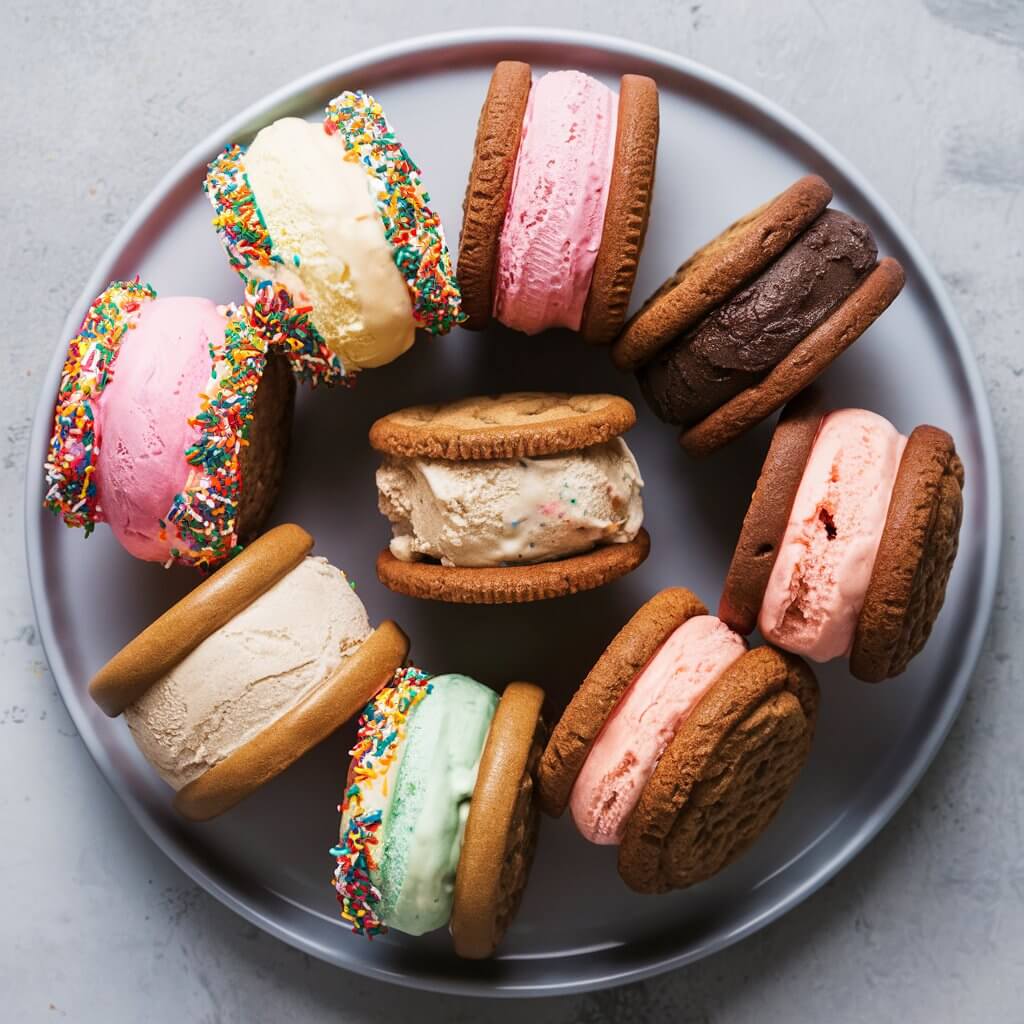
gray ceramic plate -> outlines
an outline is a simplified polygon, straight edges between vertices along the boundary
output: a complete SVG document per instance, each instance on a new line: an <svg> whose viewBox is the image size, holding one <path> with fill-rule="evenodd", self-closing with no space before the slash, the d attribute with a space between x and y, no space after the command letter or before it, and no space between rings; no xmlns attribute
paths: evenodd
<svg viewBox="0 0 1024 1024"><path fill-rule="evenodd" d="M36 418L27 496L28 559L41 634L54 676L80 734L107 779L157 845L206 890L270 933L318 957L364 974L433 990L521 995L573 991L630 981L695 960L753 932L803 899L841 868L886 822L924 772L964 698L990 613L999 555L999 470L989 413L969 348L937 276L891 211L845 160L793 118L735 82L682 58L622 41L564 32L513 30L465 33L414 40L339 62L269 97L203 142L169 173L126 226L97 267L65 327L70 336L89 302L112 278L141 275L165 295L194 293L231 301L241 294L209 223L211 212L199 188L205 165L221 146L284 114L317 117L326 100L344 88L363 87L377 94L424 175L454 241L477 118L492 65L500 58L527 59L538 70L575 66L612 82L625 71L654 75L662 92L658 186L636 294L641 299L696 245L806 171L822 173L835 187L837 204L869 222L882 249L908 268L907 288L890 311L826 376L832 403L868 406L908 429L932 421L955 434L968 476L962 545L945 608L928 648L900 680L875 688L854 682L840 665L822 670L823 708L814 754L787 806L754 850L707 885L658 899L633 896L617 878L614 850L586 845L567 821L544 822L537 864L521 912L496 961L483 965L458 962L444 932L418 941L394 935L369 943L348 934L337 918L328 878L350 731L337 735L237 809L208 826L187 826L172 813L168 790L137 753L123 723L106 719L86 696L85 681L116 649L196 582L192 575L132 561L102 526L89 541L41 512L43 460L64 341L54 338L55 354ZM376 582L372 563L388 532L375 507L374 466L365 431L376 416L405 404L508 389L613 390L640 402L632 379L615 373L606 355L559 334L532 339L499 332L422 341L395 365L365 374L354 392L304 394L300 403L287 485L275 518L303 523L317 537L317 550L351 573L373 618L394 617L408 630L417 662L435 672L463 670L495 686L519 677L543 683L559 709L620 624L659 587L684 583L713 607L769 434L763 428L705 463L688 462L671 431L644 412L630 439L646 479L647 519L655 553L641 571L597 592L520 608L467 608L419 602L389 593Z"/></svg>

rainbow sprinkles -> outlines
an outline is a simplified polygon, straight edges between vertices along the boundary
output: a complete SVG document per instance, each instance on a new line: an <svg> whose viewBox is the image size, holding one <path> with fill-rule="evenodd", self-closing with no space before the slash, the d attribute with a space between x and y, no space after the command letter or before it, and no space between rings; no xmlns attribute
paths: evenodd
<svg viewBox="0 0 1024 1024"><path fill-rule="evenodd" d="M339 809L343 823L339 844L329 851L337 860L332 884L335 889L342 919L352 927L353 932L371 937L386 933L387 928L376 911L382 895L370 876L378 867L376 856L382 820L381 809L366 810L365 789L383 783L405 733L407 719L415 707L431 690L430 675L416 668L406 667L397 671L391 680L366 707L360 719L356 744L350 752L353 759L352 776Z"/></svg>
<svg viewBox="0 0 1024 1024"><path fill-rule="evenodd" d="M252 321L269 346L280 349L286 356L297 379L313 384L351 384L341 360L328 346L312 321L312 305L301 301L283 284L275 280L278 268L286 267L286 262L275 247L264 218L255 199L244 168L245 147L234 145L228 147L210 163L203 187L215 211L213 224L228 254L231 265L246 281L246 302Z"/></svg>
<svg viewBox="0 0 1024 1024"><path fill-rule="evenodd" d="M387 239L392 248L395 263L412 295L414 320L417 326L433 334L444 334L465 318L461 311L461 298L439 217L429 207L430 198L423 186L419 168L395 136L378 102L368 93L345 91L327 106L324 128L343 142L347 159L359 162L376 182L374 194Z"/></svg>
<svg viewBox="0 0 1024 1024"><path fill-rule="evenodd" d="M111 379L115 360L126 332L133 328L143 304L157 296L154 288L137 280L129 282L113 282L91 304L76 335L69 343L58 391L54 423L45 468L47 491L44 503L49 510L60 515L68 526L84 528L87 537L101 518L94 476L98 451L95 429L95 402Z"/></svg>

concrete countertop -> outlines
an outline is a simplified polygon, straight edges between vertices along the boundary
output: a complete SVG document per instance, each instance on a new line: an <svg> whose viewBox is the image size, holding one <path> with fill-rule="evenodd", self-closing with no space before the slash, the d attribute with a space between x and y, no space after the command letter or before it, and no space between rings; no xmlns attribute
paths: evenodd
<svg viewBox="0 0 1024 1024"><path fill-rule="evenodd" d="M1024 348L1024 202L1024 5L1013 0L873 0L858 4L813 0L606 3L523 0L513 7L476 0L387 5L347 14L340 3L289 5L253 0L244 5L6 4L0 14L6 53L0 67L5 158L0 187L6 243L2 254L8 313L0 353L10 389L1 415L0 645L4 664L0 717L0 869L6 882L0 924L0 1019L15 1021L378 1021L404 1016L424 1021L520 1021L526 1012L539 1024L613 1021L750 1022L901 1020L1015 1022L1024 1020L1024 697L1014 659L1024 627L1018 523L1024 492ZM399 36L512 21L606 32L673 49L735 77L788 108L854 161L904 219L941 272L972 340L993 407L1006 473L1005 568L991 632L966 706L932 769L893 822L848 869L802 906L752 939L683 971L608 993L522 1004L430 997L370 982L311 959L264 935L199 890L149 842L102 780L64 711L38 642L24 568L22 506L26 451L38 387L69 307L116 230L174 160L238 109L309 69Z"/></svg>

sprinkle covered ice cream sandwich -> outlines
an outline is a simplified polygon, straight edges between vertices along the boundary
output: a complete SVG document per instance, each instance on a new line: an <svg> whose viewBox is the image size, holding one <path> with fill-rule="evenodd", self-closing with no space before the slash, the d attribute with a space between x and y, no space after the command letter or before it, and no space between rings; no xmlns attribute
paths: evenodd
<svg viewBox="0 0 1024 1024"><path fill-rule="evenodd" d="M361 717L342 804L339 843L331 852L335 859L334 885L343 920L356 932L371 937L391 929L416 936L448 925L458 955L475 959L492 955L516 913L535 851L538 819L533 774L545 739L541 714L544 693L531 683L509 683L501 697L472 678L454 673L432 677L416 668L403 668L369 704Z"/></svg>
<svg viewBox="0 0 1024 1024"><path fill-rule="evenodd" d="M642 480L634 458L621 435L636 422L632 404L616 395L515 394L470 398L443 405L411 407L385 416L370 429L371 444L385 456L377 475L380 509L392 523L393 537L377 564L379 579L392 589L415 597L467 603L513 603L560 596L600 586L636 568L648 554L649 540L643 528Z"/></svg>
<svg viewBox="0 0 1024 1024"><path fill-rule="evenodd" d="M505 60L496 66L480 117L465 202L458 267L468 328L481 330L493 319L530 335L557 326L580 332L587 342L607 344L615 337L625 319L647 226L654 179L659 127L658 91L653 79L636 75L622 76L618 93L581 71L553 71L532 82L530 65Z"/></svg>
<svg viewBox="0 0 1024 1024"><path fill-rule="evenodd" d="M783 406L809 384L883 313L904 286L904 271L893 258L877 259L877 247L868 226L850 215L828 207L833 191L823 179L813 175L800 179L775 198L744 217L688 259L632 317L611 349L618 368L635 370L647 402L660 419L682 427L681 444L691 455L705 455L727 444Z"/></svg>
<svg viewBox="0 0 1024 1024"><path fill-rule="evenodd" d="M823 410L820 395L810 390L786 408L776 429L733 555L718 614L739 632L750 633L757 624L768 641L818 662L848 656L851 672L862 681L875 682L900 674L924 646L942 606L957 549L962 515L964 470L949 433L923 424L906 436L882 416L862 409Z"/></svg>
<svg viewBox="0 0 1024 1024"><path fill-rule="evenodd" d="M353 717L404 662L409 644L401 630L389 620L372 629L363 606L343 572L322 558L311 556L312 537L296 525L284 525L267 532L143 631L98 672L89 684L90 695L109 716L123 715L140 749L165 781L176 791L174 806L185 817L200 821L220 814L271 779Z"/></svg>
<svg viewBox="0 0 1024 1024"><path fill-rule="evenodd" d="M91 305L76 336L70 340L57 396L54 425L45 466L47 485L46 506L70 525L91 533L97 523L107 522L123 547L138 559L192 565L206 570L220 565L260 531L280 488L291 426L295 383L283 357L271 352L243 314L200 297L159 298L148 284L114 281Z"/></svg>
<svg viewBox="0 0 1024 1024"><path fill-rule="evenodd" d="M541 809L557 817L568 807L579 832L592 843L618 846L618 869L625 882L636 891L653 894L708 880L747 850L779 811L809 755L817 712L818 690L814 675L801 659L768 646L748 651L744 639L717 618L687 589L664 589L639 609L612 641L576 693L552 732L537 773Z"/></svg>
<svg viewBox="0 0 1024 1024"><path fill-rule="evenodd" d="M269 343L282 346L300 379L337 384L362 369L386 365L412 346L416 329L443 335L460 319L460 299L440 219L430 207L418 167L396 137L379 103L365 92L344 92L329 104L322 124L289 116L261 129L249 146L231 145L211 163L203 186L215 210L214 223L233 266L243 278L253 321Z"/></svg>

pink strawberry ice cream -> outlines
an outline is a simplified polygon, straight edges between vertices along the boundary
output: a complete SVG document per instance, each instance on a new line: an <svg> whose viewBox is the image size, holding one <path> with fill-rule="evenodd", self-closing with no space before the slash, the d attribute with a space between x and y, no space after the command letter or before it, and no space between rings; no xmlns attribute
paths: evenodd
<svg viewBox="0 0 1024 1024"><path fill-rule="evenodd" d="M865 410L848 409L831 412L823 419L797 491L784 537L762 603L758 626L767 640L781 647L819 662L849 654L887 515L889 503L906 440L886 419Z"/></svg>
<svg viewBox="0 0 1024 1024"><path fill-rule="evenodd" d="M201 409L200 395L210 386L212 366L210 343L223 338L226 319L213 302L201 298L175 297L146 302L122 344L110 379L95 409L97 444L96 482L100 515L108 522L121 544L136 558L166 562L178 536L174 526L162 527L176 494L184 488L190 473L184 450L196 440L199 431L188 422Z"/></svg>
<svg viewBox="0 0 1024 1024"><path fill-rule="evenodd" d="M597 844L619 844L629 817L663 753L681 725L725 669L746 651L745 641L714 615L692 617L677 628L640 672L605 723L584 764L571 792L570 812L583 837Z"/></svg>
<svg viewBox="0 0 1024 1024"><path fill-rule="evenodd" d="M576 71L558 71L541 77L529 94L507 213L501 235L493 315L509 327L531 334L557 326L579 330L601 240L613 164L618 108L618 95L593 78Z"/></svg>

